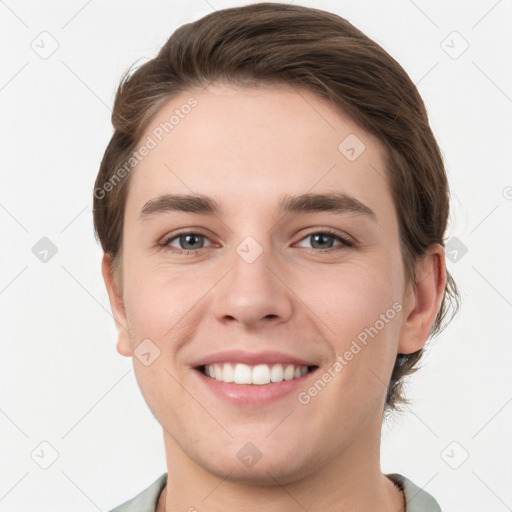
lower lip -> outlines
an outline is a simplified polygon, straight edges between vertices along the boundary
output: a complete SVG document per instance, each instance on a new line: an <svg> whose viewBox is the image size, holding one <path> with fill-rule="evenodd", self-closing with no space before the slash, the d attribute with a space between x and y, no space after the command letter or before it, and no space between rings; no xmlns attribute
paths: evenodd
<svg viewBox="0 0 512 512"><path fill-rule="evenodd" d="M319 368L315 368L303 376L289 381L283 381L276 383L271 383L264 385L226 383L206 376L199 370L194 370L202 382L216 395L224 399L237 406L250 405L263 405L272 403L293 393L297 393L306 389L306 382Z"/></svg>

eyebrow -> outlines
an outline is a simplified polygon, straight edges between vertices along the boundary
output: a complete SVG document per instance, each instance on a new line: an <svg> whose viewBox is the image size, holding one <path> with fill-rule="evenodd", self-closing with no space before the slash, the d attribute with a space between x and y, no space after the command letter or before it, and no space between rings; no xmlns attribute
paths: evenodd
<svg viewBox="0 0 512 512"><path fill-rule="evenodd" d="M299 195L288 195L282 196L278 204L280 214L295 213L320 212L345 213L352 213L366 216L376 221L376 214L372 209L352 196L342 193L326 193L322 194L310 193ZM222 215L222 210L219 205L213 198L200 194L166 194L150 200L143 206L139 219L144 220L151 216L176 211L207 215Z"/></svg>

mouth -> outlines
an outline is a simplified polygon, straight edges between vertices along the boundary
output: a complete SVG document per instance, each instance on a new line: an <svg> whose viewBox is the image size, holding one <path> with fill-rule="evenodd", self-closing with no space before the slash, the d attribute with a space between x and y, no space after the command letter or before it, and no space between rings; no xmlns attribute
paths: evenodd
<svg viewBox="0 0 512 512"><path fill-rule="evenodd" d="M285 363L248 365L243 363L223 362L213 364L201 365L194 369L198 371L210 379L229 384L263 386L276 384L286 381L298 380L316 370L319 366L311 365L313 366Z"/></svg>

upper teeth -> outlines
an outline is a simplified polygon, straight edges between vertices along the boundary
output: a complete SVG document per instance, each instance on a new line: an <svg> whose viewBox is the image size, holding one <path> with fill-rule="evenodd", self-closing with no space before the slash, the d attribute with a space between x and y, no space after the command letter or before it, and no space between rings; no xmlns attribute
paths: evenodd
<svg viewBox="0 0 512 512"><path fill-rule="evenodd" d="M218 363L211 365L205 365L204 374L222 382L241 384L252 384L263 385L272 382L280 382L284 380L291 380L305 375L308 371L308 366L302 365L284 364L275 364L271 365L263 364L252 366L240 363L235 364L227 363Z"/></svg>

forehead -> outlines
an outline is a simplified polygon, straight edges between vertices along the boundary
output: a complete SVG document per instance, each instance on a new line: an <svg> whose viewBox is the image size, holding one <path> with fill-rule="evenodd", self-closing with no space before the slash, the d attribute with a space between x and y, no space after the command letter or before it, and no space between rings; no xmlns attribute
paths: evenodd
<svg viewBox="0 0 512 512"><path fill-rule="evenodd" d="M326 101L309 91L294 89L288 86L263 85L251 87L240 87L218 83L207 88L183 93L169 100L149 123L140 143L152 147L134 168L127 204L136 203L139 210L143 202L164 193L199 193L227 199L233 202L249 203L267 201L282 196L282 192L297 194L335 190L357 195L360 200L371 203L391 201L384 168L384 150L379 140L361 128Z"/></svg>

